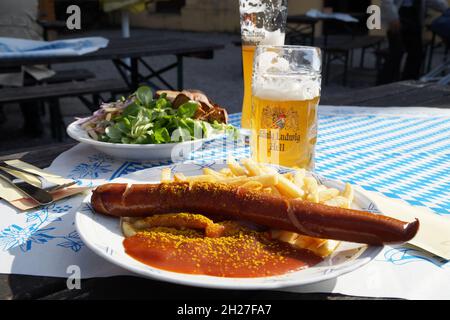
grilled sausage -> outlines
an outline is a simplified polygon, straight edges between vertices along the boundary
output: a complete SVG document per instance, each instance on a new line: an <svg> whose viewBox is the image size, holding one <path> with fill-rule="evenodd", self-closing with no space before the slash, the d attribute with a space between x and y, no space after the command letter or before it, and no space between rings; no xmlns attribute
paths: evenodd
<svg viewBox="0 0 450 320"><path fill-rule="evenodd" d="M219 217L234 220L243 220L248 221L275 229L290 231L313 237L379 245L389 243L399 243L408 241L414 237L420 225L418 220L409 223L384 216L362 211L340 208L294 199L289 199L234 186L218 183L207 183L201 182L190 184L186 181L176 183L146 184L107 184L97 187L93 192L91 200L93 208L99 213L107 215L123 217L142 217L157 214L185 212L203 214L210 217Z"/></svg>

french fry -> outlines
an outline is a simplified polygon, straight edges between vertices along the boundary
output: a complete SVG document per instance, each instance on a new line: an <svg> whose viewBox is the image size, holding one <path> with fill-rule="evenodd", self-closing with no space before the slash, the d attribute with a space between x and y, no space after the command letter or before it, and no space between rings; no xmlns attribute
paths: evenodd
<svg viewBox="0 0 450 320"><path fill-rule="evenodd" d="M304 190L307 194L316 193L318 190L318 184L317 180L313 177L308 176L304 178Z"/></svg>
<svg viewBox="0 0 450 320"><path fill-rule="evenodd" d="M262 175L258 176L249 177L245 176L241 176L232 178L228 178L221 180L221 182L234 185L241 185L246 183L250 181L255 181L261 183L262 187L267 187L276 185L279 181L278 177L275 175Z"/></svg>
<svg viewBox="0 0 450 320"><path fill-rule="evenodd" d="M350 208L354 198L354 191L352 185L348 183L346 183L345 187L342 193L342 196L346 198L348 200L347 203L347 208Z"/></svg>
<svg viewBox="0 0 450 320"><path fill-rule="evenodd" d="M272 188L270 187L263 187L261 191L265 193L272 194Z"/></svg>
<svg viewBox="0 0 450 320"><path fill-rule="evenodd" d="M303 189L304 185L304 181L305 173L306 173L305 169L297 169L294 175L294 179L293 181L298 187Z"/></svg>
<svg viewBox="0 0 450 320"><path fill-rule="evenodd" d="M318 186L317 180L313 177L305 177L304 180L304 190L307 195L306 200L316 203L320 202L319 201Z"/></svg>
<svg viewBox="0 0 450 320"><path fill-rule="evenodd" d="M263 186L259 181L249 181L241 185L241 187L250 189L255 190L261 190Z"/></svg>
<svg viewBox="0 0 450 320"><path fill-rule="evenodd" d="M218 182L218 180L216 177L209 175L199 175L197 176L190 176L186 177L186 181L193 182Z"/></svg>
<svg viewBox="0 0 450 320"><path fill-rule="evenodd" d="M121 221L121 228L123 232L125 237L130 237L135 235L136 234L136 230L133 227L132 222L126 219L127 218L122 218Z"/></svg>
<svg viewBox="0 0 450 320"><path fill-rule="evenodd" d="M320 191L318 191L319 197L319 202L321 203L332 199L338 196L340 191L334 188L327 188L327 189Z"/></svg>
<svg viewBox="0 0 450 320"><path fill-rule="evenodd" d="M279 197L283 196L281 194L276 187L277 186L272 186L268 187L271 189L271 194L275 196L281 196Z"/></svg>
<svg viewBox="0 0 450 320"><path fill-rule="evenodd" d="M278 174L278 171L274 168L270 166L262 164L259 164L260 169L265 173L268 174Z"/></svg>
<svg viewBox="0 0 450 320"><path fill-rule="evenodd" d="M170 182L172 180L171 177L171 169L169 168L163 168L161 171L161 182Z"/></svg>
<svg viewBox="0 0 450 320"><path fill-rule="evenodd" d="M244 166L247 170L248 172L248 176L257 176L262 175L262 171L258 164L253 161L252 159L242 159L241 161Z"/></svg>
<svg viewBox="0 0 450 320"><path fill-rule="evenodd" d="M232 169L226 168L221 168L223 169L219 170L219 174L220 173L227 177L234 177L234 175L231 170Z"/></svg>
<svg viewBox="0 0 450 320"><path fill-rule="evenodd" d="M182 173L175 173L174 176L174 181L176 182L180 182L187 181L186 176Z"/></svg>
<svg viewBox="0 0 450 320"><path fill-rule="evenodd" d="M220 173L212 169L208 168L204 168L203 170L203 174L206 175L210 175L218 179L218 180L223 179L226 177Z"/></svg>
<svg viewBox="0 0 450 320"><path fill-rule="evenodd" d="M325 204L331 206L343 208L349 208L349 206L348 199L342 196L338 196L323 202Z"/></svg>
<svg viewBox="0 0 450 320"><path fill-rule="evenodd" d="M306 200L314 203L319 203L319 198L318 193L312 193L307 195Z"/></svg>
<svg viewBox="0 0 450 320"><path fill-rule="evenodd" d="M289 172L282 175L287 179L292 182L294 181L294 174L291 172Z"/></svg>
<svg viewBox="0 0 450 320"><path fill-rule="evenodd" d="M340 243L340 241L332 240L327 240L320 244L320 246L314 252L320 256L323 257L329 256L330 254L334 252Z"/></svg>
<svg viewBox="0 0 450 320"><path fill-rule="evenodd" d="M276 186L279 192L284 196L291 198L302 198L305 194L304 190L300 188L292 182L282 175L278 175L278 183Z"/></svg>
<svg viewBox="0 0 450 320"><path fill-rule="evenodd" d="M239 176L246 176L247 174L246 170L240 166L238 162L233 158L232 157L228 157L227 160L227 165L230 170L234 175Z"/></svg>
<svg viewBox="0 0 450 320"><path fill-rule="evenodd" d="M285 231L281 231L277 239L281 241L293 244L299 236L297 233Z"/></svg>
<svg viewBox="0 0 450 320"><path fill-rule="evenodd" d="M305 249L309 247L315 242L316 238L314 238L307 236L302 235L298 235L295 242L294 243L295 246L301 248Z"/></svg>

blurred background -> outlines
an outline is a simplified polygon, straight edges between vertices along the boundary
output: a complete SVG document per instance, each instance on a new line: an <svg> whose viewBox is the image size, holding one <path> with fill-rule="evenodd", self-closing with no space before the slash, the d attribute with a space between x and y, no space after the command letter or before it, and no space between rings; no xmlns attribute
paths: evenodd
<svg viewBox="0 0 450 320"><path fill-rule="evenodd" d="M242 67L240 39L239 10L238 0L115 0L107 1L87 0L83 1L65 0L0 0L0 36L44 40L52 40L93 36L100 36L111 40L130 37L140 43L145 42L150 49L153 43L160 45L167 39L177 39L179 47L190 41L201 41L222 46L207 57L187 56L183 57L183 87L203 90L212 100L228 109L230 113L240 112L243 94ZM448 53L448 45L445 38L432 31L431 23L445 11L444 1L430 5L423 14L425 18L417 32L421 36L405 40L406 52L421 50L419 58L412 62L418 69L418 73L407 76L392 72L386 76L386 68L392 71L392 55L399 52L393 46L396 42L392 36L396 23L402 16L390 20L381 29L369 30L366 25L368 5L375 4L385 6L397 1L366 0L351 1L337 0L320 0L298 1L289 0L288 5L288 19L286 43L320 46L324 53L322 104L333 104L333 95L350 95L363 89L390 82L420 78L424 81L437 81L426 76L433 70L446 64ZM129 92L118 69L112 62L112 58L58 63L57 58L53 63L44 65L45 70L39 79L22 68L21 83L15 84L6 77L1 84L0 93L0 155L36 146L69 142L69 138L59 131L76 118L92 114L93 106L101 100L107 100ZM94 96L89 107L83 97L66 95L58 97L50 85L56 84L68 91L83 81L91 81L93 90L84 96ZM175 52L165 54L143 55L142 60L152 67L153 72L176 61ZM70 15L66 10L73 3L81 8L81 29L68 30L66 21ZM115 80L118 84L112 94L103 88L95 92L96 80ZM172 84L177 84L177 69L171 69L164 73L164 80ZM343 13L353 21L325 18L317 13L324 14ZM417 5L416 1L405 1L393 9L397 14L403 7L412 8ZM46 93L42 90L29 91L25 88L43 84L50 92ZM7 64L0 66L0 76L20 71L9 70ZM445 68L439 71L439 79L445 78L449 71ZM399 64L406 64L402 51ZM32 98L20 101L26 94ZM165 87L164 83L158 82L161 88ZM406 22L401 20L405 29Z"/></svg>

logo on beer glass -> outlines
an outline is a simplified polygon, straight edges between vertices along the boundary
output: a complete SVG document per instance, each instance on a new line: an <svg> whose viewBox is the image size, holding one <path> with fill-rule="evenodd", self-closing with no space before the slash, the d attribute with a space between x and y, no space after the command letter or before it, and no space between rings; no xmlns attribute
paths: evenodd
<svg viewBox="0 0 450 320"><path fill-rule="evenodd" d="M282 113L283 114L278 115L278 116L274 123L274 127L279 129L283 129L285 127L286 121L286 115Z"/></svg>

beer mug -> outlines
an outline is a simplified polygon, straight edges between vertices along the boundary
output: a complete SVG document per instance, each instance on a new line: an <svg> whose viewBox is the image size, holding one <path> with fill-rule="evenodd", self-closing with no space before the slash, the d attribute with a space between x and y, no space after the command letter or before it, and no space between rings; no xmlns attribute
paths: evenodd
<svg viewBox="0 0 450 320"><path fill-rule="evenodd" d="M241 127L245 129L250 129L251 101L251 85L253 61L255 49L257 44L276 45L283 45L285 40L285 33L287 14L287 0L240 0L240 16L241 28L242 50L243 71L244 81L244 97L243 101Z"/></svg>
<svg viewBox="0 0 450 320"><path fill-rule="evenodd" d="M257 162L272 163L290 167L303 168L310 170L314 170L314 163L315 147L317 139L317 109L320 97L321 75L321 53L319 48L300 46L258 46L255 53L252 84L251 142L251 150L252 156Z"/></svg>

